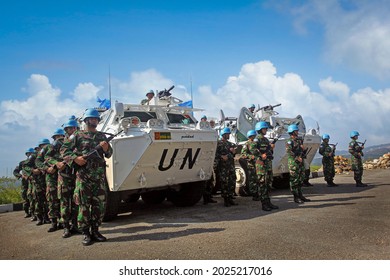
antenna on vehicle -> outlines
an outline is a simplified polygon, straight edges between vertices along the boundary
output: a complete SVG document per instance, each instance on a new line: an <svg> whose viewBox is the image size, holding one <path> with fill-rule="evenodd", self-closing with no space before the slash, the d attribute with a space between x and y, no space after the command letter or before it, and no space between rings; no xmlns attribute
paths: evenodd
<svg viewBox="0 0 390 280"><path fill-rule="evenodd" d="M110 63L109 66L109 77L108 82L109 90L109 94L110 108L112 107L111 91L111 84L110 69Z"/></svg>

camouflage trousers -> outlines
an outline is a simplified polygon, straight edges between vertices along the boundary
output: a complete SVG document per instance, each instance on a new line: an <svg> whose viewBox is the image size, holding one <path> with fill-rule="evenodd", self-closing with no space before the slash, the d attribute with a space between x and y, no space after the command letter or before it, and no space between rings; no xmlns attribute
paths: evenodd
<svg viewBox="0 0 390 280"><path fill-rule="evenodd" d="M59 172L58 179L58 198L60 202L60 212L61 218L65 224L69 224L70 221L77 221L78 208L74 201L73 197L75 188L75 178L70 175L66 174L62 175ZM75 223L73 226L77 226Z"/></svg>
<svg viewBox="0 0 390 280"><path fill-rule="evenodd" d="M259 196L261 201L264 201L269 199L269 193L273 182L272 161L268 160L264 161L258 160L256 163L256 171L259 183L259 187L260 191Z"/></svg>
<svg viewBox="0 0 390 280"><path fill-rule="evenodd" d="M58 187L58 172L56 172L52 174L46 174L46 198L48 210L48 217L51 219L56 219L60 218L59 209L59 203L57 185Z"/></svg>
<svg viewBox="0 0 390 280"><path fill-rule="evenodd" d="M289 173L290 177L289 182L290 186L290 190L293 195L298 195L302 192L301 190L305 177L304 163L302 162L296 162L293 158L289 158L288 161Z"/></svg>
<svg viewBox="0 0 390 280"><path fill-rule="evenodd" d="M87 230L91 227L97 227L101 225L104 214L107 195L107 191L106 180L104 174L98 174L93 171L89 172L85 169L87 168L83 168L77 172L76 177L76 185L74 193L74 198L75 204L79 207L77 219L78 223L78 228L83 231Z"/></svg>
<svg viewBox="0 0 390 280"><path fill-rule="evenodd" d="M333 179L335 175L334 161L333 157L331 158L327 157L323 157L322 162L323 166L324 178L326 182L333 181Z"/></svg>
<svg viewBox="0 0 390 280"><path fill-rule="evenodd" d="M219 177L219 181L221 186L221 196L224 198L229 198L233 197L234 191L235 191L236 177L234 165L234 162L230 163L222 164L218 167L218 171L217 176Z"/></svg>
<svg viewBox="0 0 390 280"><path fill-rule="evenodd" d="M30 202L28 196L29 181L26 179L22 179L21 191L21 195L23 200L23 211L24 209L25 213L29 213L30 212L29 207L30 209Z"/></svg>
<svg viewBox="0 0 390 280"><path fill-rule="evenodd" d="M358 182L362 180L363 172L363 167L362 160L357 158L352 158L352 169L354 172L354 179L357 183Z"/></svg>
<svg viewBox="0 0 390 280"><path fill-rule="evenodd" d="M35 214L38 218L42 219L47 216L47 206L45 194L45 182L40 179L36 179L34 180L33 181L33 199L35 202L35 207L34 205L35 210Z"/></svg>
<svg viewBox="0 0 390 280"><path fill-rule="evenodd" d="M248 183L248 188L251 195L254 196L258 195L260 192L258 177L256 173L256 167L252 164L248 164L248 169L247 167L248 175L247 181Z"/></svg>
<svg viewBox="0 0 390 280"><path fill-rule="evenodd" d="M36 204L34 192L34 185L33 181L30 179L28 179L28 180L27 198L29 202L29 211L31 215L35 215L35 206Z"/></svg>

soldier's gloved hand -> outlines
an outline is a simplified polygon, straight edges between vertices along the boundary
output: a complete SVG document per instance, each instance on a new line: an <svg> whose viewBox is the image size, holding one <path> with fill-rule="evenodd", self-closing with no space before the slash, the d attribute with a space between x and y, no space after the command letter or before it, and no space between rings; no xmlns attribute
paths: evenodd
<svg viewBox="0 0 390 280"><path fill-rule="evenodd" d="M86 164L87 162L86 158L85 160L83 156L79 156L75 158L74 161L74 162L80 166L82 166Z"/></svg>
<svg viewBox="0 0 390 280"><path fill-rule="evenodd" d="M105 141L101 141L103 142L99 142L101 143L99 144L102 148L104 152L107 152L109 148L109 144Z"/></svg>
<svg viewBox="0 0 390 280"><path fill-rule="evenodd" d="M58 162L57 161L56 166L58 169L59 170L63 170L65 167L65 163L63 162Z"/></svg>

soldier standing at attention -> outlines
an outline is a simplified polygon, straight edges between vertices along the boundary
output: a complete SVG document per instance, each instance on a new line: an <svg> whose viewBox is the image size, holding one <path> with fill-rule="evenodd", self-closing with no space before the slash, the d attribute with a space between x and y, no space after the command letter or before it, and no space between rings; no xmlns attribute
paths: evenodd
<svg viewBox="0 0 390 280"><path fill-rule="evenodd" d="M70 168L73 164L77 164L76 181L76 186L74 195L75 203L79 206L78 221L78 227L82 230L83 236L82 244L85 246L91 245L93 241L103 242L107 240L98 230L103 218L107 196L106 167L104 157L110 158L112 154L112 149L104 133L100 132L96 128L100 120L99 112L94 109L87 109L84 115L84 121L86 125L86 129L82 131L78 130L71 135L68 140L64 142L61 152L65 161ZM95 152L96 156L92 159L84 158L91 152Z"/></svg>
<svg viewBox="0 0 390 280"><path fill-rule="evenodd" d="M330 137L329 134L323 134L322 139L324 140L321 144L319 149L319 153L323 156L322 161L323 166L324 178L327 183L327 186L330 187L339 186L333 182L335 174L334 162L335 150L335 146L330 146L329 141Z"/></svg>
<svg viewBox="0 0 390 280"><path fill-rule="evenodd" d="M150 91L146 93L146 97L148 98L142 100L141 103L141 105L149 105L149 103L153 98L155 95L153 91L154 90L150 90Z"/></svg>
<svg viewBox="0 0 390 280"><path fill-rule="evenodd" d="M349 152L351 155L352 169L354 172L354 179L356 183L356 187L367 187L368 185L362 183L363 169L362 158L363 154L364 144L360 146L358 142L357 141L359 135L359 131L352 131L350 134L351 141L349 144Z"/></svg>
<svg viewBox="0 0 390 280"><path fill-rule="evenodd" d="M246 160L247 165L247 169L248 173L247 184L249 192L252 196L252 200L256 201L260 201L260 191L259 186L258 177L256 173L256 162L260 154L258 147L257 142L254 141L257 134L255 130L248 130L247 135L248 140L243 146L241 152L241 158Z"/></svg>
<svg viewBox="0 0 390 280"><path fill-rule="evenodd" d="M224 199L224 206L227 207L238 204L233 201L233 195L235 188L236 179L234 163L235 148L233 144L228 141L231 132L229 128L225 127L220 133L221 138L217 144L215 159L215 164L217 168L217 174L221 187L221 194Z"/></svg>
<svg viewBox="0 0 390 280"><path fill-rule="evenodd" d="M46 196L48 204L48 214L51 221L51 226L47 232L54 232L59 228L63 228L63 222L61 218L60 211L60 202L58 190L58 172L57 163L62 161L60 153L60 148L63 143L63 139L65 135L65 131L61 128L55 130L52 136L54 141L52 145L47 145L47 150L44 156L44 161L47 168L46 181ZM57 226L57 220L59 223Z"/></svg>
<svg viewBox="0 0 390 280"><path fill-rule="evenodd" d="M255 124L255 128L258 134L256 139L260 155L256 162L256 172L259 180L260 186L260 198L262 205L262 210L266 211L270 211L273 209L279 209L279 207L271 203L269 194L273 181L272 163L273 157L273 151L275 144L270 142L265 136L269 127L267 122L262 121Z"/></svg>
<svg viewBox="0 0 390 280"><path fill-rule="evenodd" d="M31 149L26 150L25 154L27 158L27 159L24 160L19 162L18 166L14 169L13 174L17 179L21 179L21 194L23 201L23 209L25 212L25 218L31 217L31 214L29 210L30 206L29 204L29 200L27 196L28 188L29 183L27 177L19 173L23 170L23 167L31 153L35 152L34 151L33 148L29 148Z"/></svg>
<svg viewBox="0 0 390 280"><path fill-rule="evenodd" d="M302 191L302 187L304 179L304 164L303 153L304 155L303 139L298 136L299 127L295 124L293 124L288 126L288 133L290 134L290 138L286 142L286 149L288 157L288 164L290 176L290 189L294 197L294 202L301 204L302 203L312 201L303 196Z"/></svg>
<svg viewBox="0 0 390 280"><path fill-rule="evenodd" d="M73 173L74 169L69 167L64 161L59 161L56 165L59 171L58 174L58 189L60 200L60 214L64 224L64 232L62 236L64 238L70 237L72 233L74 234L79 233L77 222L78 209L75 203L73 198L75 187L75 176ZM65 141L70 138L77 129L78 128L78 124L76 120L71 118L68 122L63 125L66 135Z"/></svg>

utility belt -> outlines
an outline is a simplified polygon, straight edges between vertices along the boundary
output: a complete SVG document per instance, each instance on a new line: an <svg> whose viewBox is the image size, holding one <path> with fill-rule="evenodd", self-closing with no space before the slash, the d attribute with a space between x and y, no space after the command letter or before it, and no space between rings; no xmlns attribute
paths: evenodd
<svg viewBox="0 0 390 280"><path fill-rule="evenodd" d="M87 168L95 168L104 167L105 169L106 165L105 161L88 161L86 165L83 165Z"/></svg>

